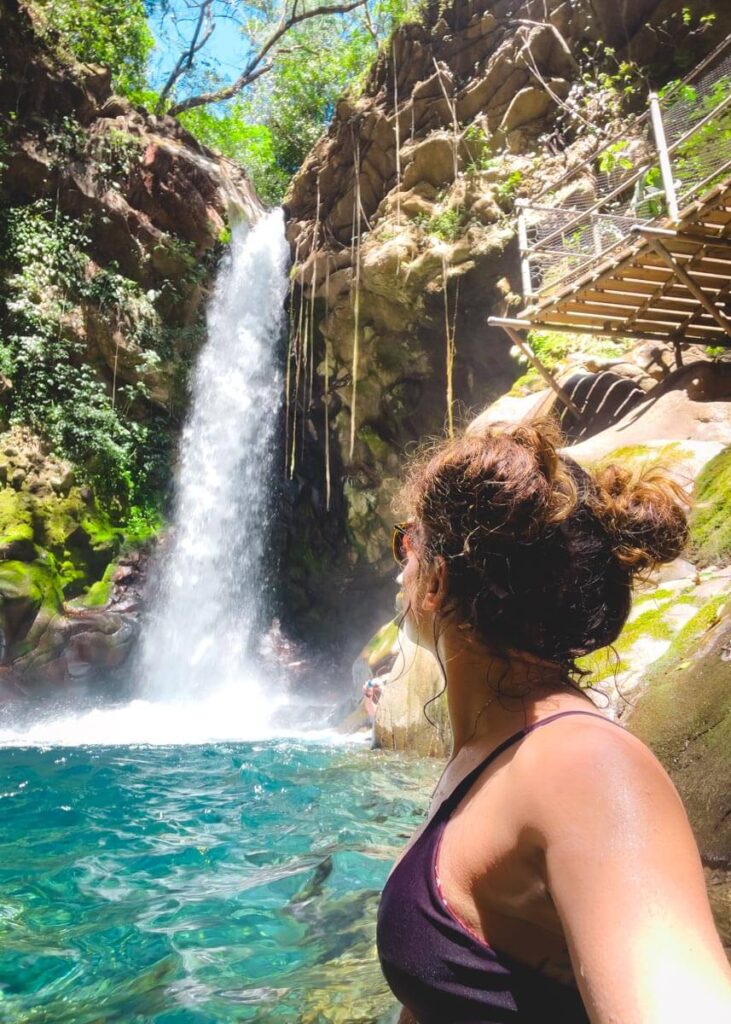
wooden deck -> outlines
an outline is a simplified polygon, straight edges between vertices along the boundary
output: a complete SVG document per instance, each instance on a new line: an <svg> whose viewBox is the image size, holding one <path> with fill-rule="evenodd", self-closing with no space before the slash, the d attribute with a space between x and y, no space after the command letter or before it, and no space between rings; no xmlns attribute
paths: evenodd
<svg viewBox="0 0 731 1024"><path fill-rule="evenodd" d="M726 176L699 200L681 211L678 222L635 225L625 243L574 280L550 291L513 318L489 318L489 324L504 327L515 341L517 332L540 328L629 339L657 341L674 344L679 360L683 345L694 344L731 348L731 168L719 168Z"/></svg>

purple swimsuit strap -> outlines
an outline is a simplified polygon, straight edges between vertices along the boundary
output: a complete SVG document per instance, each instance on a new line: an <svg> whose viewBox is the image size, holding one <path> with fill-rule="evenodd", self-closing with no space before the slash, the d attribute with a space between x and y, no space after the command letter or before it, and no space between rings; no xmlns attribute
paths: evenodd
<svg viewBox="0 0 731 1024"><path fill-rule="evenodd" d="M555 713L516 732L491 751L455 788L450 795L445 798L432 820L442 817L442 813L448 805L450 815L477 779L493 761L497 759L503 752L521 740L530 733L561 718L581 715L597 718L612 725L619 725L610 719L591 711L585 711L576 709Z"/></svg>

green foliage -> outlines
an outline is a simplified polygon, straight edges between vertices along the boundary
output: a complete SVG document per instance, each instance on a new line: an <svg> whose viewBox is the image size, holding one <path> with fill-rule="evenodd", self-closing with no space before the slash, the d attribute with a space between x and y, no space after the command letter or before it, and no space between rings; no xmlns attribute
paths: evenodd
<svg viewBox="0 0 731 1024"><path fill-rule="evenodd" d="M731 448L727 448L706 465L696 481L693 507L690 518L690 555L699 565L726 564L731 560Z"/></svg>
<svg viewBox="0 0 731 1024"><path fill-rule="evenodd" d="M102 65L111 68L115 90L125 94L132 94L146 86L145 73L147 61L154 45L154 40L148 24L144 0L82 0L32 0L32 4L51 34L57 37L61 47L78 60L89 63Z"/></svg>
<svg viewBox="0 0 731 1024"><path fill-rule="evenodd" d="M601 359L621 358L629 345L622 345L611 339L600 338L590 335L571 335L553 331L534 330L528 333L528 341L534 353L549 371L555 371L566 365L567 358L573 353L585 353ZM521 395L531 391L536 386L543 386L542 378L518 348L511 350L511 354L527 371L514 384L510 393L514 395Z"/></svg>
<svg viewBox="0 0 731 1024"><path fill-rule="evenodd" d="M92 301L104 308L105 302L123 302L126 316L132 316L137 303L139 340L151 345L158 322L153 308L144 295L132 293L136 286L109 269L89 279L85 225L61 216L45 201L7 211L3 261L14 270L5 279L4 291L9 313L9 330L0 347L0 362L12 382L8 410L11 424L26 424L51 443L52 449L81 467L111 511L123 519L130 506L152 504L167 475L166 431L152 418L143 424L129 416L131 404L139 395L120 390L116 404L105 382L88 362L83 341L76 337L70 325L73 309L80 301Z"/></svg>
<svg viewBox="0 0 731 1024"><path fill-rule="evenodd" d="M463 135L463 141L467 148L470 158L465 169L467 174L475 174L491 169L495 164L495 156L488 147L489 137L486 131L479 124L472 122L465 131Z"/></svg>
<svg viewBox="0 0 731 1024"><path fill-rule="evenodd" d="M278 52L273 67L242 96L222 105L194 108L180 115L181 122L205 145L242 164L250 174L259 193L266 202L273 204L280 202L292 177L329 123L338 101L349 90L358 91L378 51L379 41L387 42L394 27L413 16L417 6L410 0L381 0L368 6L374 37L359 10L346 16L327 16L302 23L286 35L286 44Z"/></svg>
<svg viewBox="0 0 731 1024"><path fill-rule="evenodd" d="M499 198L505 200L509 200L513 198L523 182L523 175L521 171L515 170L498 184L496 191Z"/></svg>
<svg viewBox="0 0 731 1024"><path fill-rule="evenodd" d="M633 166L632 161L626 156L629 144L627 140L621 140L608 146L602 151L598 161L599 170L604 173L609 174L618 169L627 170L631 170Z"/></svg>
<svg viewBox="0 0 731 1024"><path fill-rule="evenodd" d="M238 99L221 108L211 106L194 108L181 114L179 120L203 144L245 167L262 199L273 205L280 201L289 183L290 175L279 163L277 147L271 128L265 123L252 123L252 113L249 102Z"/></svg>
<svg viewBox="0 0 731 1024"><path fill-rule="evenodd" d="M65 166L80 155L85 148L88 138L88 133L73 116L65 115L57 122L49 126L46 136L46 144L52 157L52 161L55 166Z"/></svg>
<svg viewBox="0 0 731 1024"><path fill-rule="evenodd" d="M414 218L414 223L422 229L426 234L445 242L454 242L459 236L462 226L462 211L454 206L429 217L418 215Z"/></svg>
<svg viewBox="0 0 731 1024"><path fill-rule="evenodd" d="M128 178L132 165L141 157L141 144L138 138L125 131L112 127L97 137L95 144L94 159L94 168L97 180L102 187L108 188L116 183L123 182Z"/></svg>
<svg viewBox="0 0 731 1024"><path fill-rule="evenodd" d="M581 94L577 99L580 104L593 101L597 92L603 93L607 114L611 117L620 115L627 101L637 96L646 96L646 80L641 68L634 60L628 60L618 56L616 49L600 39L592 45L583 46L579 57L582 70L581 77Z"/></svg>

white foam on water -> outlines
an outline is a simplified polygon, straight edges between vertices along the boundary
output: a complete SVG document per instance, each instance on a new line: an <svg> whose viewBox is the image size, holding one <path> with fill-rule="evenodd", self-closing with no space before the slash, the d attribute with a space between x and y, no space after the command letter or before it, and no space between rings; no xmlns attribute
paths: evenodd
<svg viewBox="0 0 731 1024"><path fill-rule="evenodd" d="M0 727L0 747L172 746L227 742L247 742L286 739L332 746L364 745L371 743L372 735L365 730L351 735L326 728L303 729L290 726L272 726L272 718L288 701L281 695L267 693L266 681L252 677L238 684L225 685L202 697L160 700L135 699L118 706L99 707L83 711L63 710L21 726Z"/></svg>
<svg viewBox="0 0 731 1024"><path fill-rule="evenodd" d="M167 698L163 700L135 699L119 706L99 707L83 711L63 711L19 727L0 728L0 746L42 746L133 745L186 745L225 741L246 741L270 738L273 734L269 724L272 715L284 700L281 696L267 696L263 681L250 677L243 685L227 684L202 697Z"/></svg>

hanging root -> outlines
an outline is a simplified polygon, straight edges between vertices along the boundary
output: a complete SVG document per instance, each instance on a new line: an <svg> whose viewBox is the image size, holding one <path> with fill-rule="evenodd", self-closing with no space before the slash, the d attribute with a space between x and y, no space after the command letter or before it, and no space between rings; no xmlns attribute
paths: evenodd
<svg viewBox="0 0 731 1024"><path fill-rule="evenodd" d="M313 399L315 356L315 318L314 314L316 285L316 269L317 265L316 256L317 247L319 242L321 197L320 188L320 179L318 174L317 186L316 215L311 249L312 269L310 287L310 298L309 321L310 332L309 343L311 357L310 366L308 407L311 408Z"/></svg>
<svg viewBox="0 0 731 1024"><path fill-rule="evenodd" d="M356 414L359 350L360 287L361 257L361 215L360 164L360 145L358 139L355 150L355 195L354 199L355 207L354 219L355 223L355 276L354 303L353 307L354 319L352 382L351 417L349 457L352 461L354 453L356 426Z"/></svg>
<svg viewBox="0 0 731 1024"><path fill-rule="evenodd" d="M443 251L442 256L443 285L446 349L446 396L448 435L451 440L454 436L454 407L453 374L456 346L456 323L458 303L459 283L457 281L453 312L450 319L448 288L448 268L446 255Z"/></svg>
<svg viewBox="0 0 731 1024"><path fill-rule="evenodd" d="M393 83L393 97L395 117L394 127L395 135L396 186L396 224L399 229L401 225L400 193L401 175L400 142L400 125L397 70L395 40L392 45L392 58L394 82Z"/></svg>
<svg viewBox="0 0 731 1024"><path fill-rule="evenodd" d="M326 511L330 511L331 497L331 477L330 454L329 421L329 390L330 386L329 373L329 347L327 337L325 337L324 395L323 397L324 405L325 462L325 479ZM329 302L329 287L330 265L329 258L326 264L325 289L325 303Z"/></svg>
<svg viewBox="0 0 731 1024"><path fill-rule="evenodd" d="M294 324L295 320L294 313L294 287L295 273L299 258L300 239L298 238L295 249L295 254L289 292L289 315L288 344L286 364L285 395L285 474L289 473L290 441L290 416L291 394L291 367L293 355L294 335ZM294 436L294 429L291 434Z"/></svg>

